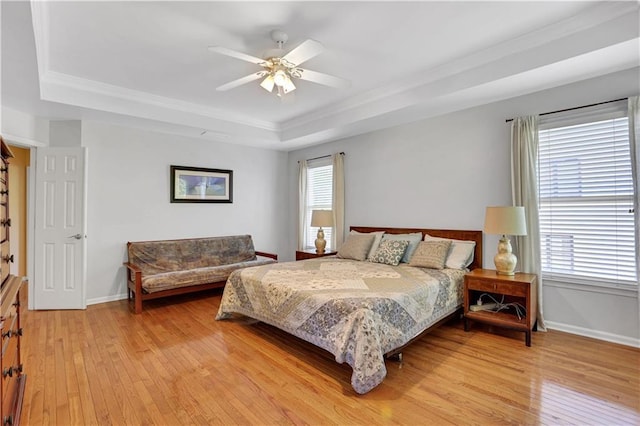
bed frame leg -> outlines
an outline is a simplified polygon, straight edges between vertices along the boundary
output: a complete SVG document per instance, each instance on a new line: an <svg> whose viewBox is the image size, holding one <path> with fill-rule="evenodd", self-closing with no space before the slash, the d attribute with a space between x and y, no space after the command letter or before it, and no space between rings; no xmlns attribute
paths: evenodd
<svg viewBox="0 0 640 426"><path fill-rule="evenodd" d="M389 359L401 363L403 360L403 355L401 351L390 356L389 355Z"/></svg>

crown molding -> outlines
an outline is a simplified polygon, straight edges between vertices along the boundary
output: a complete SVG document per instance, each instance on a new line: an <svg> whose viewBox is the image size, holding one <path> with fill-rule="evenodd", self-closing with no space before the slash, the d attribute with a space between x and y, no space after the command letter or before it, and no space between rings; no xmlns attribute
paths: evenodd
<svg viewBox="0 0 640 426"><path fill-rule="evenodd" d="M395 98L400 103L398 98L404 97L408 103L415 97L410 94L417 89L453 76L457 76L475 70L484 65L494 64L494 66L501 67L500 63L508 63L508 58L522 55L523 51L532 52L539 47L552 44L580 33L591 32L597 27L604 28L603 33L607 36L620 38L624 40L638 38L637 22L640 9L640 4L634 2L598 4L580 14L484 49L427 70L423 70L411 77L405 78L401 83L388 85L353 97L344 101L283 122L281 128L283 133L304 125L325 120ZM632 22L631 25L622 26L626 30L623 35L617 18ZM540 54L545 54L544 49L540 49Z"/></svg>
<svg viewBox="0 0 640 426"><path fill-rule="evenodd" d="M545 71L564 69L585 55L603 56L605 51L630 54L628 62L617 60L610 67L605 63L597 64L590 76L598 75L638 65L638 52L628 51L632 46L623 43L638 41L638 20L640 5L636 2L611 2L599 3L579 14L528 33L410 76L398 83L384 86L280 123L266 121L206 106L57 72L50 68L50 7L48 1L31 1L31 7L41 99L148 120L158 123L169 123L184 129L202 129L201 137L229 142L282 149L292 149L305 145L320 143L474 106L480 102L486 103L589 77L574 70L554 79ZM536 72L542 72L538 87L523 79L530 77Z"/></svg>
<svg viewBox="0 0 640 426"><path fill-rule="evenodd" d="M98 110L101 103L105 104L105 110L113 110L108 104L115 100L119 101L118 110L113 112L128 113L135 116L135 111L127 112L127 107L142 105L147 105L205 117L215 120L226 121L240 125L253 127L258 129L276 132L279 128L278 124L260 120L251 120L244 116L230 114L220 110L204 105L187 102L172 98L165 97L92 80L82 78L49 70L45 74L40 76L42 95L43 100L60 101L49 93L51 88L56 87L56 93L66 90L77 93L84 92L95 100L93 107ZM75 105L73 96L69 96L68 103Z"/></svg>

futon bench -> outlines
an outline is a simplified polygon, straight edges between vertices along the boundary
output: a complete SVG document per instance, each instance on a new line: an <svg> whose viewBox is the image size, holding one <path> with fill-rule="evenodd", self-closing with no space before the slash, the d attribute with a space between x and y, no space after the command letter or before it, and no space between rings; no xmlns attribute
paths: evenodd
<svg viewBox="0 0 640 426"><path fill-rule="evenodd" d="M142 313L142 301L168 296L189 293L214 288L224 287L228 277L234 270L277 262L277 255L263 252L256 252L250 235L238 235L235 236L131 242L127 242L128 261L124 263L127 273L128 299L136 314Z"/></svg>

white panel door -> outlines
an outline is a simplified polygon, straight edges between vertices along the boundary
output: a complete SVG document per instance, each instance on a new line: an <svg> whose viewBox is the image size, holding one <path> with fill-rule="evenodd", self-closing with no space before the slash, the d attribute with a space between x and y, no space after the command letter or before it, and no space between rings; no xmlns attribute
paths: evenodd
<svg viewBox="0 0 640 426"><path fill-rule="evenodd" d="M86 267L85 253L85 149L80 147L70 148L38 148L36 159L35 198L34 260L33 307L37 309L86 309L85 288Z"/></svg>

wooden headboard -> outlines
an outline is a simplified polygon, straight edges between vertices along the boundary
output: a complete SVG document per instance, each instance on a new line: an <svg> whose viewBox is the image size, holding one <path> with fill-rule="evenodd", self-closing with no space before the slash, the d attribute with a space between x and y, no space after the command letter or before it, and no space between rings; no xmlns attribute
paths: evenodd
<svg viewBox="0 0 640 426"><path fill-rule="evenodd" d="M483 231L463 230L446 230L415 228L399 228L377 227L350 226L350 230L366 233L370 232L383 231L387 233L396 234L412 233L421 232L423 236L426 234L436 237L446 238L460 240L475 241L474 259L469 269L483 268Z"/></svg>

